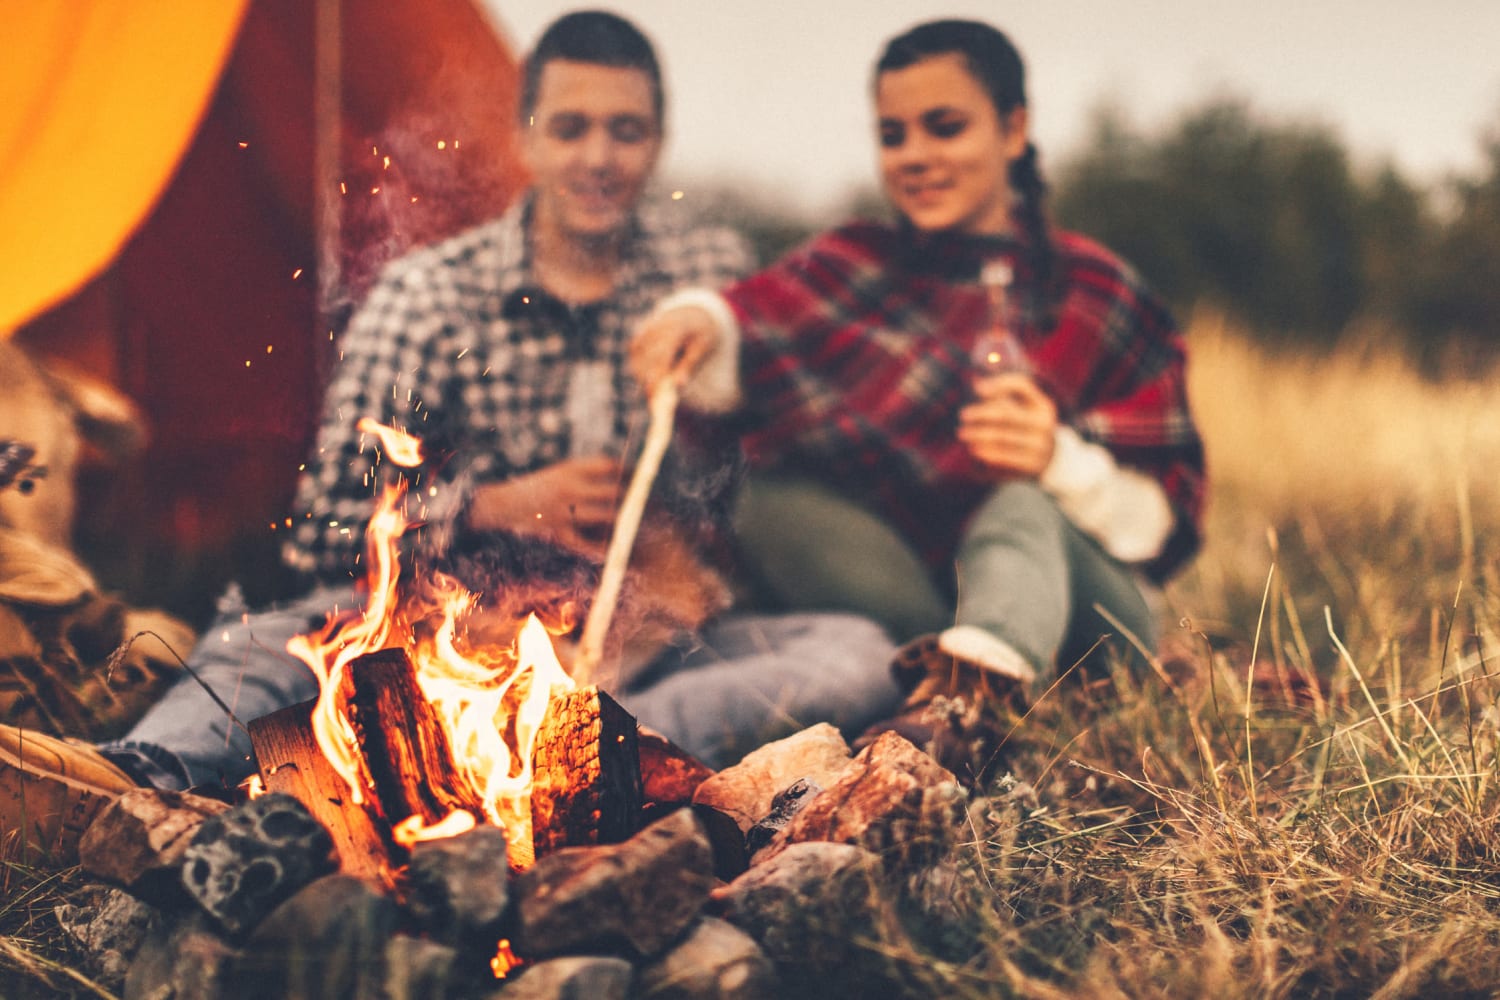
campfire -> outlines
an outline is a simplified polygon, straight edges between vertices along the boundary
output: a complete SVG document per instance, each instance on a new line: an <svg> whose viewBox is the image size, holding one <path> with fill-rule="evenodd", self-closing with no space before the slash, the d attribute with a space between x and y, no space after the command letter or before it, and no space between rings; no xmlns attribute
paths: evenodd
<svg viewBox="0 0 1500 1000"><path fill-rule="evenodd" d="M90 949L99 972L139 996L335 995L410 997L489 998L502 978L531 996L763 997L913 995L919 944L958 962L973 954L977 939L951 933L955 922L972 925L990 906L960 858L960 839L988 815L934 759L890 732L854 757L840 733L826 723L764 746L717 774L637 722L599 687L569 677L553 640L577 626L573 609L548 606L511 622L458 580L435 570L403 577L398 542L411 523L402 511L414 498L401 484L384 491L367 533L367 588L363 608L342 609L291 648L320 679L320 696L248 724L260 770L236 805L155 789L130 790L101 812L78 846L83 869L108 883L93 906L58 917ZM580 646L587 671L596 666L609 611L595 596ZM388 460L418 465L421 447L400 433L373 426Z"/></svg>
<svg viewBox="0 0 1500 1000"><path fill-rule="evenodd" d="M340 850L345 872L394 884L400 854L418 842L455 835L485 822L505 830L513 869L529 868L538 852L574 844L623 839L636 829L631 812L641 808L633 721L596 687L579 687L563 668L551 639L577 624L565 617L546 627L534 611L518 625L468 627L481 610L480 596L441 572L408 582L402 577L399 542L411 523L403 512L408 488L405 479L385 489L366 532L366 607L334 613L318 632L295 638L288 648L318 676L321 694L309 713L302 705L251 724L264 789L293 793L329 826L350 831ZM397 430L364 419L361 429L376 436L388 461L410 469L423 461L419 441ZM329 796L321 778L316 793L307 783L327 766L345 791ZM305 727L310 727L321 761L310 755Z"/></svg>

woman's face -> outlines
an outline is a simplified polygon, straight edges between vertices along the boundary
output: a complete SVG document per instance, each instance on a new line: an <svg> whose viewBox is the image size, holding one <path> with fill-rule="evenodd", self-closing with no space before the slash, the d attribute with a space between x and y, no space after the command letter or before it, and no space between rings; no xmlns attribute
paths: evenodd
<svg viewBox="0 0 1500 1000"><path fill-rule="evenodd" d="M884 72L877 79L876 94L882 179L887 195L897 209L919 230L993 234L1010 229L1009 164L1027 148L1026 109L1017 106L1002 121L986 91L968 70L963 57L955 53L930 57L905 68Z"/></svg>

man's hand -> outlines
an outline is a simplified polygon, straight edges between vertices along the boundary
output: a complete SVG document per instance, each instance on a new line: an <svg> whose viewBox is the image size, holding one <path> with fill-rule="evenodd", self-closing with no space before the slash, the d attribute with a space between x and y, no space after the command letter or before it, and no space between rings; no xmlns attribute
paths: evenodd
<svg viewBox="0 0 1500 1000"><path fill-rule="evenodd" d="M977 378L975 384L976 401L961 410L957 437L977 460L1002 477L1038 478L1050 462L1054 452L1057 411L1054 402L1027 376L1017 372Z"/></svg>
<svg viewBox="0 0 1500 1000"><path fill-rule="evenodd" d="M709 312L697 306L682 305L648 317L635 334L630 349L630 370L649 396L661 380L673 379L679 387L685 384L716 346L719 336L718 326Z"/></svg>
<svg viewBox="0 0 1500 1000"><path fill-rule="evenodd" d="M620 459L602 456L568 459L508 480L476 488L467 515L469 526L476 530L503 530L545 537L581 552L602 552L613 523L624 470Z"/></svg>

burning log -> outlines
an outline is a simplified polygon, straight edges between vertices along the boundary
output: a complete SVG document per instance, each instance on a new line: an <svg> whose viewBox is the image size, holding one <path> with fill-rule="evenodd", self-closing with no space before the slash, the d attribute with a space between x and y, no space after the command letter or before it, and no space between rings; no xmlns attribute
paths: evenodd
<svg viewBox="0 0 1500 1000"><path fill-rule="evenodd" d="M623 842L638 830L642 811L643 794L635 719L608 695L589 685L552 701L534 749L531 803L534 848L539 858L561 847Z"/></svg>
<svg viewBox="0 0 1500 1000"><path fill-rule="evenodd" d="M469 811L477 819L484 816L483 804L458 775L445 729L418 684L414 667L402 649L390 648L353 659L345 673L340 692L361 751L379 813L392 825L418 815L423 826L434 826L457 810Z"/></svg>
<svg viewBox="0 0 1500 1000"><path fill-rule="evenodd" d="M343 872L387 888L394 882L386 836L378 829L370 815L351 801L349 788L324 756L317 742L310 722L314 700L289 707L250 722L248 727L265 790L284 792L300 800L333 837Z"/></svg>

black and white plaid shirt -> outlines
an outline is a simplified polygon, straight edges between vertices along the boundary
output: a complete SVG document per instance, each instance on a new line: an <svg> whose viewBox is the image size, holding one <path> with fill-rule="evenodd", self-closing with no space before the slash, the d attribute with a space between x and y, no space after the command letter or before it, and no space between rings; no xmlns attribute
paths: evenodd
<svg viewBox="0 0 1500 1000"><path fill-rule="evenodd" d="M529 235L530 198L524 198L503 216L389 264L344 333L338 366L327 390L313 452L299 482L294 508L297 519L282 556L293 569L328 577L355 574L365 526L380 487L390 473L375 441L355 428L363 416L423 438L428 459L412 476L413 515L438 525L451 525L475 486L528 472L574 455L574 438L587 438L591 450L623 455L637 442L646 419L644 396L626 369L627 346L634 328L666 294L696 286L719 287L745 274L753 261L745 241L729 229L690 225L675 202L641 208L613 294L604 300L573 308L540 289L532 272ZM569 385L581 363L595 371L595 423L574 430L568 416Z"/></svg>

